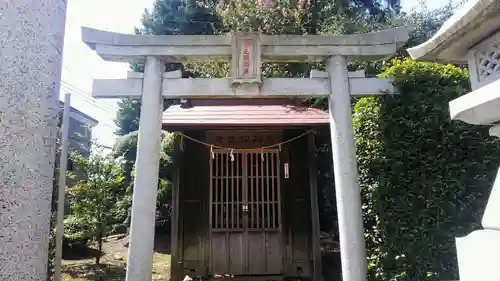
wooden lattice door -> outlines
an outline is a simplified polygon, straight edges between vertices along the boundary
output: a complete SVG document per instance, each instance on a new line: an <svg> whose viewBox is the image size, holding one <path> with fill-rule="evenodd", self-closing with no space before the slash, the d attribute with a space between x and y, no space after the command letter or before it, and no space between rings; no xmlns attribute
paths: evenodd
<svg viewBox="0 0 500 281"><path fill-rule="evenodd" d="M282 270L281 245L281 221L279 151L274 149L255 152L240 152L224 150L214 151L211 162L210 207L211 251L211 273L242 275L281 274Z"/></svg>

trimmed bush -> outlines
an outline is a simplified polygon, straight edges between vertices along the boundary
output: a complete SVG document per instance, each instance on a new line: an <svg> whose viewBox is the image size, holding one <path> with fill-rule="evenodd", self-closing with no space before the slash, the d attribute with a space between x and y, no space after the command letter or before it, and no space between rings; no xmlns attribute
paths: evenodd
<svg viewBox="0 0 500 281"><path fill-rule="evenodd" d="M93 232L91 227L86 220L74 215L69 215L64 221L64 241L65 245L69 248L78 247L84 247L93 237Z"/></svg>
<svg viewBox="0 0 500 281"><path fill-rule="evenodd" d="M409 60L395 60L381 76L393 79L397 94L380 97L359 98L354 109L354 122L361 184L362 188L367 244L369 255L369 268L372 280L458 280L455 243L455 237L463 236L480 227L481 219L500 159L500 143L488 134L488 127L468 125L463 122L450 120L448 102L470 91L466 71L455 66L417 62Z"/></svg>

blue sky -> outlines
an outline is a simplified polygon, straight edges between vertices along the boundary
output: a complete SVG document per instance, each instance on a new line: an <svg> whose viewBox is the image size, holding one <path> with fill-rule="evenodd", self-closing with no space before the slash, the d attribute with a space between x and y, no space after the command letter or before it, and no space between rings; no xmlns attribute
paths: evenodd
<svg viewBox="0 0 500 281"><path fill-rule="evenodd" d="M72 93L71 102L72 106L99 120L99 124L93 131L93 137L100 143L111 147L115 140L114 132L116 128L113 123L116 111L116 100L95 100L90 97L93 78L125 78L129 68L127 64L105 62L81 42L80 26L85 26L110 31L125 33L132 33L133 28L140 25L140 18L145 8L151 8L154 0L68 0L67 15L63 59L63 65L61 87L61 99L65 98L64 93L68 92ZM422 0L402 0L403 10L420 9ZM449 3L449 0L425 1L428 10L441 7ZM459 0L450 0L455 3Z"/></svg>

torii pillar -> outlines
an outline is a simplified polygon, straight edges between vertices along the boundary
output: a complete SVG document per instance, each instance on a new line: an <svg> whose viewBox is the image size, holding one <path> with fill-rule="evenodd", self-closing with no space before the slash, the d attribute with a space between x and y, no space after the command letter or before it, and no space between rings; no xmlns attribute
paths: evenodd
<svg viewBox="0 0 500 281"><path fill-rule="evenodd" d="M156 193L158 184L159 166L161 147L161 124L163 108L163 99L161 94L162 76L165 69L164 63L159 57L151 56L147 56L145 65L143 90L141 102L141 114L140 119L136 161L135 165L136 169L136 175L134 180L133 201L129 242L128 259L126 275L126 280L142 280L146 281L151 280L154 242L156 207Z"/></svg>
<svg viewBox="0 0 500 281"><path fill-rule="evenodd" d="M342 268L343 280L356 281L366 280L367 266L362 213L360 188L358 178L356 151L352 120L351 99L346 58L342 56L332 56L327 61L327 69L330 81L330 93L328 97L332 151L335 183L336 189L336 197Z"/></svg>
<svg viewBox="0 0 500 281"><path fill-rule="evenodd" d="M343 281L365 281L367 269L360 190L358 179L350 97L362 95L375 95L392 90L391 80L375 78L364 78L364 72L348 72L346 60L359 57L380 58L393 54L407 40L408 32L404 27L367 34L339 36L307 36L287 35L269 36L257 34L236 34L232 36L155 36L118 34L85 28L81 31L83 40L103 58L110 61L127 61L146 60L145 74L129 73L128 79L114 79L94 80L93 97L117 98L124 97L142 99L141 115L132 211L132 221L127 276L127 281L151 280L156 193L158 178L162 99L230 97L239 98L302 96L329 96L330 119L340 238ZM174 62L183 62L191 60L223 60L232 62L232 78L222 79L182 79L179 71L163 73L162 59ZM327 61L327 72L311 71L311 78L260 78L261 58L270 61ZM318 246L313 251L314 281L321 281L321 257ZM178 261L175 253L176 249L172 249L172 266L177 266ZM178 231L177 222L172 219L172 232Z"/></svg>

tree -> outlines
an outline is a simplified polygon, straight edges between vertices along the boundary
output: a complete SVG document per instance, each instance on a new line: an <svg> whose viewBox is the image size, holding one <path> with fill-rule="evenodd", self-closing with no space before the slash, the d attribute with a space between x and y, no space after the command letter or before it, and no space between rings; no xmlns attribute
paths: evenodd
<svg viewBox="0 0 500 281"><path fill-rule="evenodd" d="M115 124L118 128L116 132L115 131L116 135L122 136L134 131L138 131L139 125L140 107L141 105L139 100L135 100L126 98L118 102L118 110L116 114L116 119L114 120Z"/></svg>
<svg viewBox="0 0 500 281"><path fill-rule="evenodd" d="M409 38L405 45L400 48L394 57L401 58L409 57L406 48L415 46L424 42L433 36L442 25L453 13L457 6L451 3L435 10L431 10L423 9L418 11L413 9L409 12L394 13L386 12L382 18L367 14L354 18L350 18L344 14L333 14L325 20L321 28L322 32L330 34L346 34L358 32L370 32L392 27L404 26L409 29ZM348 65L350 70L364 69L368 76L375 76L384 71L390 58L376 61L351 61ZM304 99L304 104L325 110L328 108L328 102L326 98ZM317 68L324 68L324 65L318 65Z"/></svg>
<svg viewBox="0 0 500 281"><path fill-rule="evenodd" d="M157 226L165 226L167 222L170 222L169 218L170 214L171 198L171 184L173 172L173 145L175 135L166 131L162 131L161 136L161 152L159 176L160 179L158 188L157 207ZM122 206L127 206L127 216L125 223L128 227L130 223L131 213L129 209L131 205L131 196L133 184L133 172L137 151L138 131L135 131L123 136L117 140L113 150L112 155L114 158L119 159L122 165L125 178L125 182L129 187L127 194L127 198L121 202Z"/></svg>
<svg viewBox="0 0 500 281"><path fill-rule="evenodd" d="M141 21L144 27L136 29L136 33L142 34L165 35L174 35L213 34L217 24L217 18L211 6L212 5L203 5L200 1L188 0L155 0L152 11L145 10Z"/></svg>
<svg viewBox="0 0 500 281"><path fill-rule="evenodd" d="M142 27L134 29L136 34L155 35L174 35L213 34L218 27L218 20L213 8L208 5L203 5L199 1L189 0L156 0L153 5L153 10L146 9L141 19ZM116 134L122 136L132 132L138 130L139 126L140 110L140 100L122 99L118 104L118 108L115 123L118 127ZM165 71L181 70L183 78L192 77L200 76L199 75L187 69L181 63L165 63ZM133 71L140 72L144 71L144 63L135 63L130 66ZM176 100L165 100L164 105L164 110L172 104L178 103Z"/></svg>
<svg viewBox="0 0 500 281"><path fill-rule="evenodd" d="M220 0L217 5L217 12L224 26L223 32L234 30L244 30L259 31L265 34L318 34L328 32L335 28L336 33L346 34L360 31L356 26L356 22L368 20L375 23L385 22L390 17L395 14L399 14L400 6L400 1L342 0L331 1L327 0L243 0Z"/></svg>
<svg viewBox="0 0 500 281"><path fill-rule="evenodd" d="M117 204L124 195L123 176L123 171L120 165L117 161L98 152L93 151L88 159L77 154L72 154L72 159L84 176L78 183L68 189L68 197L71 216L68 220L77 221L85 230L85 234L92 238L97 242L98 250L96 257L96 264L100 265L100 258L102 251L103 238L107 235L112 228L113 224L118 223L117 218L118 209Z"/></svg>
<svg viewBox="0 0 500 281"><path fill-rule="evenodd" d="M113 149L112 156L115 158L120 159L124 169L126 184L131 183L132 179L132 173L137 153L137 146L139 131L134 131L121 137L117 140ZM171 180L171 168L172 161L171 156L173 149L174 134L165 131L161 131L161 147L160 170L160 178Z"/></svg>
<svg viewBox="0 0 500 281"><path fill-rule="evenodd" d="M416 11L414 10L400 15L400 25L407 26L410 30L409 39L406 44L406 47L412 47L420 44L431 38L439 29L448 18L452 16L453 12L457 9L457 5L450 3L442 7L434 10L428 10L424 8L420 11Z"/></svg>
<svg viewBox="0 0 500 281"><path fill-rule="evenodd" d="M137 152L138 130L126 134L122 136L117 139L113 148L112 156L116 158L120 158L123 166L124 171L125 181L129 185L132 181L132 173L136 158Z"/></svg>
<svg viewBox="0 0 500 281"><path fill-rule="evenodd" d="M370 26L372 31L377 24L379 30L384 27L383 23L395 13L399 11L399 0L382 1L378 0L339 0L335 1L323 0L276 0L274 6L269 8L261 5L259 0L207 0L203 1L187 0L155 0L152 10L145 10L141 20L143 26L134 30L138 34L171 35L181 34L185 35L200 34L224 34L233 30L257 30L267 34L311 34L328 33L341 34L359 32L361 28L360 22L366 22L365 27ZM183 77L222 77L228 74L228 65L224 63L193 63L185 65L178 63L166 63L165 71L179 70L183 71ZM140 100L123 99L119 104L119 108L115 122L119 128L116 134L124 135L138 129L140 110ZM273 63L264 65L263 72L264 76L306 77L312 64L299 64L295 63L279 64ZM145 65L138 63L131 66L134 71L142 72ZM165 103L165 109L176 100Z"/></svg>

